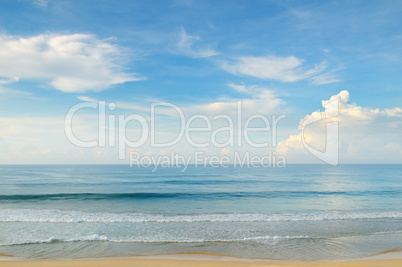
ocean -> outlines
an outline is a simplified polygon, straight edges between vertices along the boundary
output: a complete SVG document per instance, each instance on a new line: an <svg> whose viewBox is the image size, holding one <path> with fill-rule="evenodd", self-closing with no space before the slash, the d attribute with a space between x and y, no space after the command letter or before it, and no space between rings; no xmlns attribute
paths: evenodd
<svg viewBox="0 0 402 267"><path fill-rule="evenodd" d="M239 257L281 260L321 260L361 258L394 249L402 249L402 165L288 165L284 168L234 168L190 167L184 172L179 168L159 168L153 173L152 166L148 168L130 167L126 165L46 165L4 166L0 167L0 253L28 259L51 258L64 259L122 257L188 252L207 252Z"/></svg>

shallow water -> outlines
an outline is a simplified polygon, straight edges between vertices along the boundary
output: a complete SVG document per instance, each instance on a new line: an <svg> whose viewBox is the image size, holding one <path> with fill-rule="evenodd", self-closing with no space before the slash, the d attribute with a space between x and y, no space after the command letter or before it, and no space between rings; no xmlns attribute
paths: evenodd
<svg viewBox="0 0 402 267"><path fill-rule="evenodd" d="M285 168L189 168L184 172L177 168L160 168L154 173L151 168L130 168L124 165L98 165L50 166L0 166L0 253L29 258L70 258L145 255L191 251L210 252L242 257L276 259L342 259L368 256L385 250L402 248L402 165L344 165L335 167L324 165L289 165Z"/></svg>

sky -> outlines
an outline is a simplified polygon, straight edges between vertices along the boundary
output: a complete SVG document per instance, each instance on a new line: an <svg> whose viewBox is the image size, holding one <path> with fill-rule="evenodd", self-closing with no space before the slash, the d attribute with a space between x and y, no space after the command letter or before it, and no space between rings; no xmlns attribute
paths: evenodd
<svg viewBox="0 0 402 267"><path fill-rule="evenodd" d="M85 164L128 163L127 153L134 151L143 155L168 155L171 151L190 156L196 151L218 156L227 155L232 157L236 151L262 156L271 151L286 158L287 163L323 163L308 151L302 141L321 151L326 151L329 119L324 116L329 110L323 106L330 100L338 100L339 114L331 120L338 123L338 163L402 163L402 1L197 1L187 0L147 1L118 1L96 0L78 1L56 0L2 0L0 4L0 164ZM112 124L112 116L117 122L119 115L126 117L135 114L143 117L148 125L155 121L155 136L159 143L173 140L180 133L180 117L172 107L161 106L153 118L150 113L151 103L168 103L180 108L186 119L196 115L193 126L204 127L206 117L213 122L210 131L193 134L193 140L208 145L196 147L184 137L170 147L155 147L149 139L138 147L130 144L144 135L143 124L135 120L122 124ZM252 134L253 143L270 143L263 147L257 147L246 142L226 142L231 136L230 130L218 133L219 145L211 144L211 131L227 126L228 121L213 118L223 114L233 119L237 126L238 102L242 105L242 123L252 116L258 114L270 119L285 115L278 123L277 128ZM93 104L98 108L87 107L76 112L69 125L77 139L87 142L97 140L97 144L90 147L79 147L66 136L65 118L71 108L80 103ZM106 108L107 119L105 124L99 123L98 112L102 102L115 105L115 109ZM301 134L306 118L323 115L323 119ZM107 131L108 142L104 145L99 140L99 132ZM264 120L257 118L249 124L262 128ZM235 129L233 138L238 140L243 134ZM124 148L119 146L123 134L127 139ZM124 150L125 159L119 159L120 150ZM116 140L115 144L109 140L111 136Z"/></svg>

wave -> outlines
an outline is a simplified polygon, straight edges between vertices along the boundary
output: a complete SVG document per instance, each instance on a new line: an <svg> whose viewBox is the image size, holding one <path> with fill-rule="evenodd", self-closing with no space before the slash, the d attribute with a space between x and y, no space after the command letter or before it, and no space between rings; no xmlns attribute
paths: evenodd
<svg viewBox="0 0 402 267"><path fill-rule="evenodd" d="M24 222L47 223L144 223L148 222L167 223L215 222L267 222L290 221L313 221L336 220L359 220L363 219L402 218L402 212L380 212L358 213L315 213L293 214L261 214L257 213L203 214L179 215L166 215L135 213L94 213L78 211L47 210L25 209L0 209L0 222Z"/></svg>
<svg viewBox="0 0 402 267"><path fill-rule="evenodd" d="M247 198L251 197L258 198L272 198L283 197L290 198L326 196L332 195L353 196L374 196L378 195L383 196L397 196L402 195L402 191L389 190L387 191L278 191L256 192L221 192L181 193L155 193L151 192L145 193L69 193L47 194L28 194L6 195L0 195L0 201L37 200L69 200L73 199L82 200L97 200L128 199L150 199L159 198L163 199L168 198L202 199L219 199L242 198Z"/></svg>
<svg viewBox="0 0 402 267"><path fill-rule="evenodd" d="M155 239L127 238L122 239L114 238L108 238L107 236L94 234L94 235L76 237L74 238L51 238L39 240L12 241L7 243L0 243L0 246L24 245L35 244L51 244L65 242L102 241L106 241L116 243L202 243L209 242L213 243L226 242L248 242L271 243L275 243L287 240L296 239L309 239L312 237L306 236L265 236L249 237L233 239L228 238L226 239L160 239Z"/></svg>

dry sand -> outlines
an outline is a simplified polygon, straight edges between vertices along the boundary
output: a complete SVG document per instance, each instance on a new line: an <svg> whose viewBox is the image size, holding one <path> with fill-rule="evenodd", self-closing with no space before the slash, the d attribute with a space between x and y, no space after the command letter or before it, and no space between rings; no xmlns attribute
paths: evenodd
<svg viewBox="0 0 402 267"><path fill-rule="evenodd" d="M402 252L391 252L358 260L338 261L317 261L313 262L303 261L295 262L269 261L246 259L236 258L210 254L183 254L165 255L145 257L141 257L126 259L105 259L83 260L31 260L25 261L13 259L7 255L0 255L0 267L40 267L51 267L49 266L67 267L110 266L126 267L131 266L139 266L154 267L158 266L169 267L185 267L189 266L194 267L212 266L233 267L243 267L282 266L297 266L302 267L313 266L334 267L373 266L402 266Z"/></svg>

